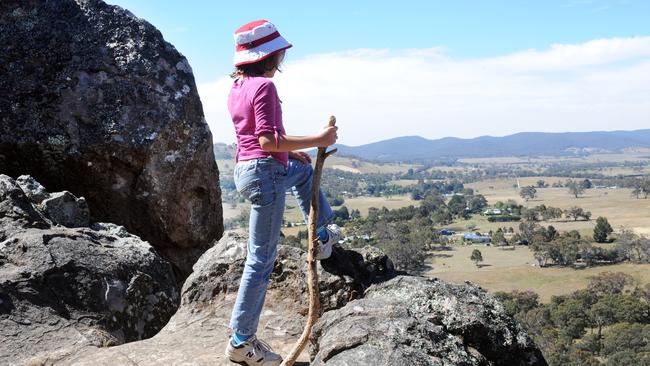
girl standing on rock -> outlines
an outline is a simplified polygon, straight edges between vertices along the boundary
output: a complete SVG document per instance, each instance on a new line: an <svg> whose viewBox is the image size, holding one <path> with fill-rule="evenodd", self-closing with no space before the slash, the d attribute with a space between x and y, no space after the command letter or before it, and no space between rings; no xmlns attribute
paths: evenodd
<svg viewBox="0 0 650 366"><path fill-rule="evenodd" d="M306 221L310 206L312 179L311 158L305 153L296 150L317 147L326 147L335 143L337 139L337 127L324 127L318 134L309 136L286 136L282 120L281 102L271 79L278 70L287 49L293 47L279 33L274 25L265 20L257 20L244 25L235 31L236 52L234 58L235 71L232 75L234 81L228 99L228 106L235 128L237 139L237 163L234 170L234 179L238 191L252 203L249 224L249 238L245 265L230 323L233 332L226 350L226 355L230 361L251 366L262 365L266 366L279 365L283 359L255 336L264 301L270 274L274 266L285 204L285 193L290 187L297 200ZM325 259L331 255L332 245L339 241L340 229L337 225L328 224L333 218L332 210L321 191L319 201L318 234L319 238L318 259Z"/></svg>

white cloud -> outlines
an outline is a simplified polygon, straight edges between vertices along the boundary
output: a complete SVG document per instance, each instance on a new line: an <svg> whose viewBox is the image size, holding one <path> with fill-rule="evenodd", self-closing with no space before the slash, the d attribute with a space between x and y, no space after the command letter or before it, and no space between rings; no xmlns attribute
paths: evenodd
<svg viewBox="0 0 650 366"><path fill-rule="evenodd" d="M650 36L593 40L582 44L552 45L548 50L527 50L498 57L463 60L452 59L440 48L413 50L356 50L310 56L294 60L289 56L283 72L274 79L283 102L284 122L288 133L297 135L315 133L331 114L336 115L340 126L339 143L354 145L405 135L419 135L429 138L438 138L447 136L472 137L483 135L504 135L524 131L580 131L650 128ZM226 77L215 82L198 85L206 115L216 141L234 142L234 132L226 107L226 100L231 81Z"/></svg>

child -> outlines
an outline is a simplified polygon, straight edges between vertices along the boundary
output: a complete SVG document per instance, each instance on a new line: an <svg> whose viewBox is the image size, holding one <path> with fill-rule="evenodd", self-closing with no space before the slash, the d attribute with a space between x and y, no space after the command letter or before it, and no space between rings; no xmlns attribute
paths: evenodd
<svg viewBox="0 0 650 366"><path fill-rule="evenodd" d="M257 339L255 335L264 301L270 274L275 262L285 202L285 193L290 187L298 202L305 220L308 216L311 196L312 169L309 155L294 150L316 147L324 147L334 144L337 138L337 127L324 127L318 134L309 136L286 136L282 121L281 103L274 84L271 80L283 59L286 50L292 46L278 32L275 26L266 20L259 20L244 25L235 32L236 50L234 60L236 70L232 75L234 81L228 100L228 106L234 124L237 137L237 162L234 172L235 183L238 191L251 202L251 208L246 262L230 324L233 333L226 349L226 356L233 362L253 366L261 365L268 366L281 364L282 358L271 350L267 344ZM330 223L333 213L321 191L319 201L318 233L319 243L317 259L324 259L330 256L333 244L339 240L340 228Z"/></svg>

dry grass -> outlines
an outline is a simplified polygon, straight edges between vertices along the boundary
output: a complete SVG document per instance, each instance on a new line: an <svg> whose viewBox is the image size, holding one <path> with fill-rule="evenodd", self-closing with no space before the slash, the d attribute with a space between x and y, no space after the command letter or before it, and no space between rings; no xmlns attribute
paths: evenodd
<svg viewBox="0 0 650 366"><path fill-rule="evenodd" d="M650 283L650 264L635 264L627 263L576 270L571 268L562 268L558 267L542 268L532 266L535 262L531 251L526 247L518 247L513 251L501 250L496 247L490 247L479 245L473 245L463 246L455 246L453 251L433 252L433 257L429 259L427 264L433 268L424 273L431 277L437 277L453 283L473 282L492 292L497 291L530 290L539 294L542 302L548 302L553 295L567 294L587 286L590 277L605 271L622 272L629 274L641 284ZM484 260L482 268L477 268L469 258L473 249L480 249Z"/></svg>
<svg viewBox="0 0 650 366"><path fill-rule="evenodd" d="M368 162L353 158L345 157L336 156L336 154L326 160L325 167L330 168L334 168L346 171L358 173L399 173L408 171L408 169L412 168L414 169L419 167L419 165L411 164L395 164L391 163L381 164Z"/></svg>
<svg viewBox="0 0 650 366"><path fill-rule="evenodd" d="M237 205L233 207L232 205L227 203L223 203L222 206L223 214L223 218L224 220L233 218L240 214L243 207L245 207L244 205L240 204Z"/></svg>
<svg viewBox="0 0 650 366"><path fill-rule="evenodd" d="M385 207L389 209L395 209L412 205L420 205L417 201L412 200L409 195L397 195L389 197L364 197L346 198L344 204L349 210L358 209L361 213L362 216L367 216L370 207L374 207L378 208Z"/></svg>
<svg viewBox="0 0 650 366"><path fill-rule="evenodd" d="M517 179L501 179L478 182L466 185L486 197L489 204L494 204L498 201L504 201L512 199L526 206L531 207L543 204L564 209L574 206L578 206L592 213L594 219L599 216L607 217L611 225L616 229L623 227L632 229L639 233L650 233L650 199L638 199L631 197L631 189L592 189L586 190L585 195L578 198L572 197L566 188L549 188L537 189L538 197L527 202L520 197L518 189L513 187ZM550 222L560 231L577 230L589 234L595 224L595 220L587 221L563 221ZM550 177L519 178L521 186L532 185L538 180L542 179L549 183L566 180L566 178ZM482 231L489 231L492 227L513 226L517 227L518 223L498 223L494 225L475 217ZM466 225L466 222L461 222L457 225Z"/></svg>
<svg viewBox="0 0 650 366"><path fill-rule="evenodd" d="M390 184L402 187L412 186L417 184L418 182L418 180L414 179L401 179L397 180L394 180L387 183Z"/></svg>
<svg viewBox="0 0 650 366"><path fill-rule="evenodd" d="M551 162L582 163L622 163L626 161L650 161L650 151L647 149L631 150L625 153L595 154L584 156L577 156L573 157L569 156L559 157L544 156L534 157L502 157L480 158L467 158L459 159L459 162L470 164L539 164Z"/></svg>

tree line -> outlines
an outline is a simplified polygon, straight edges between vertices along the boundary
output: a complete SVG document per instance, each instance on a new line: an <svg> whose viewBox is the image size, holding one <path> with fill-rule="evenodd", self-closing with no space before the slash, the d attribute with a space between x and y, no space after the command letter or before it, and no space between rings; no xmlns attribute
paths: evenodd
<svg viewBox="0 0 650 366"><path fill-rule="evenodd" d="M501 301L508 313L517 319L540 347L547 361L551 366L590 365L624 366L639 365L648 365L650 361L650 285L641 286L629 275L622 273L604 272L591 278L587 289L578 290L568 295L553 296L549 304L540 304L538 294L531 291L498 292L494 295Z"/></svg>

